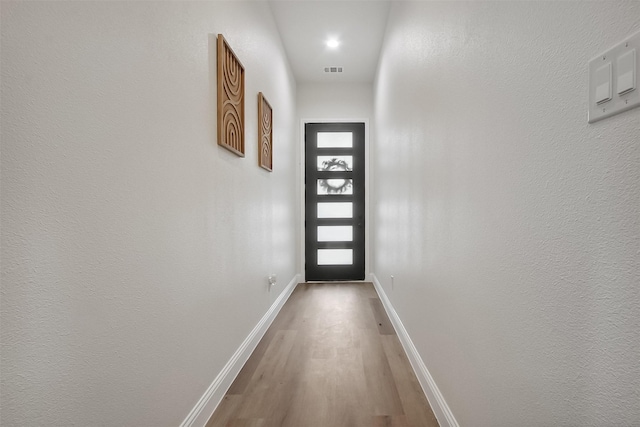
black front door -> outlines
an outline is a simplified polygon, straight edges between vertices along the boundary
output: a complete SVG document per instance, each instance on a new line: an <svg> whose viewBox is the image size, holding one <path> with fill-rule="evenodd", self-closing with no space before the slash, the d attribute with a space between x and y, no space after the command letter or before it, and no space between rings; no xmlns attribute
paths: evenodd
<svg viewBox="0 0 640 427"><path fill-rule="evenodd" d="M305 221L306 281L363 280L365 275L365 123L306 123L305 128Z"/></svg>

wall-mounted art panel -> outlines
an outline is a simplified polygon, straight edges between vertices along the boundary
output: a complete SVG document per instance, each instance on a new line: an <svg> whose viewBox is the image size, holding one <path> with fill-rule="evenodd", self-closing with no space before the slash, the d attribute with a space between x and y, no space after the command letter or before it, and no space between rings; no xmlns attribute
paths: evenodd
<svg viewBox="0 0 640 427"><path fill-rule="evenodd" d="M218 34L217 45L217 126L218 144L240 156L244 157L245 153L244 132L244 91L245 87L244 76L244 68L222 34Z"/></svg>
<svg viewBox="0 0 640 427"><path fill-rule="evenodd" d="M273 125L273 119L272 108L262 93L261 91L258 95L258 115L259 119L258 134L258 146L259 166L272 172L273 164L273 141L272 137Z"/></svg>

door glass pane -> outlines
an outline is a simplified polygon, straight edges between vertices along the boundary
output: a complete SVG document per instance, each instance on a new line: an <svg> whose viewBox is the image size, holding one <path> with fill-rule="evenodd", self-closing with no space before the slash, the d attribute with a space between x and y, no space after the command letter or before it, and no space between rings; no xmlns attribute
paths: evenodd
<svg viewBox="0 0 640 427"><path fill-rule="evenodd" d="M326 203L317 203L317 218L353 218L353 202L330 203Z"/></svg>
<svg viewBox="0 0 640 427"><path fill-rule="evenodd" d="M317 261L318 265L353 265L353 249L318 249L317 257Z"/></svg>
<svg viewBox="0 0 640 427"><path fill-rule="evenodd" d="M352 148L352 132L317 132L317 148Z"/></svg>
<svg viewBox="0 0 640 427"><path fill-rule="evenodd" d="M353 179L332 178L330 179L317 179L317 195L331 195L342 194L349 195L353 194Z"/></svg>
<svg viewBox="0 0 640 427"><path fill-rule="evenodd" d="M317 226L317 239L319 242L336 241L353 241L353 226Z"/></svg>
<svg viewBox="0 0 640 427"><path fill-rule="evenodd" d="M317 171L353 171L353 156L317 156Z"/></svg>

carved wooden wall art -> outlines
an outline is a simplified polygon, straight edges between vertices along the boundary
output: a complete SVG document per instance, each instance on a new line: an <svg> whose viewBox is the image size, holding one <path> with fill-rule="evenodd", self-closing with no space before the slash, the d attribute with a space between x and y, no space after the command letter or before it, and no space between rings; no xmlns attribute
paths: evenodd
<svg viewBox="0 0 640 427"><path fill-rule="evenodd" d="M272 137L273 125L273 119L272 108L261 91L258 95L258 116L259 120L258 133L258 148L259 166L267 170L272 171L273 165L273 141Z"/></svg>
<svg viewBox="0 0 640 427"><path fill-rule="evenodd" d="M217 43L217 128L218 144L233 152L239 156L244 157L245 153L244 132L244 68L224 38L222 34L218 34Z"/></svg>

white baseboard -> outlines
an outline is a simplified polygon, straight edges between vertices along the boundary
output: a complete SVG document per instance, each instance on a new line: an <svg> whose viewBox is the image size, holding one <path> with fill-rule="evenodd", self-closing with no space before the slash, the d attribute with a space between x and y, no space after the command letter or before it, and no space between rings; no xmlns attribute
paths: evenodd
<svg viewBox="0 0 640 427"><path fill-rule="evenodd" d="M301 280L301 275L297 274L289 283L284 290L274 302L270 308L243 342L220 372L194 407L179 427L204 427L223 398L229 388L244 365L291 294L297 285Z"/></svg>
<svg viewBox="0 0 640 427"><path fill-rule="evenodd" d="M399 339L407 355L412 367L423 390L441 427L459 427L459 425L423 361L390 301L375 274L371 273L372 282L391 321L395 329Z"/></svg>

